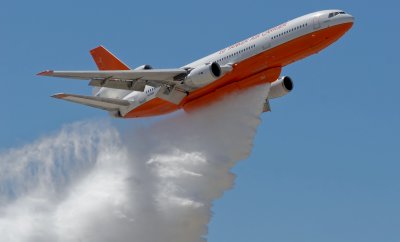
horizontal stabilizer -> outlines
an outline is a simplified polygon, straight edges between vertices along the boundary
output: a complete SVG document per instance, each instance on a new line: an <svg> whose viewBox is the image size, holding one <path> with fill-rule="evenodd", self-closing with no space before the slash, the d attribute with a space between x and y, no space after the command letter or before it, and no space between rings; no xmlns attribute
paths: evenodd
<svg viewBox="0 0 400 242"><path fill-rule="evenodd" d="M131 104L129 101L125 100L109 98L100 97L92 96L87 96L71 94L59 93L61 94L56 94L51 97L53 97L59 99L61 99L72 102L85 105L92 107L101 109L109 111L115 111L120 109L120 108L129 106Z"/></svg>

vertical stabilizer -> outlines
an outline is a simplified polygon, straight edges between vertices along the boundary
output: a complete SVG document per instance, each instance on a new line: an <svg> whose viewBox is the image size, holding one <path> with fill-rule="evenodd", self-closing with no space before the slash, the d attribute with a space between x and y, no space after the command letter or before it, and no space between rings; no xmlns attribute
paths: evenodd
<svg viewBox="0 0 400 242"><path fill-rule="evenodd" d="M99 46L89 51L92 56L99 70L130 70L130 68L109 51L105 48L103 46Z"/></svg>
<svg viewBox="0 0 400 242"><path fill-rule="evenodd" d="M99 70L130 70L130 68L113 54L105 48L102 46L98 46L90 51L90 53L97 66ZM94 87L92 94L95 96L100 95L101 91L105 89L104 88L98 87Z"/></svg>

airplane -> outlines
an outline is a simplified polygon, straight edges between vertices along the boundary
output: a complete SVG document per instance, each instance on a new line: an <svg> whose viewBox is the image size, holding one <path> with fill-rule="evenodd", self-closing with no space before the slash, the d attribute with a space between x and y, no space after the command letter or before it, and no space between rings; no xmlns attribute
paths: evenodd
<svg viewBox="0 0 400 242"><path fill-rule="evenodd" d="M187 112L209 105L229 93L263 84L268 86L269 91L264 104L264 112L270 111L269 99L277 98L285 95L293 90L293 80L287 76L280 77L282 68L292 63L319 52L339 39L353 26L354 17L341 10L324 10L305 15L284 23L241 41L182 67L173 69L154 69L149 65L143 65L133 70L101 45L90 52L99 70L93 71L58 71L46 70L37 75L87 80L89 80L89 85L94 87L93 96L89 96L61 93L53 95L52 97L81 104L108 111L113 117L124 118L133 118L155 116L169 113L182 109Z"/></svg>

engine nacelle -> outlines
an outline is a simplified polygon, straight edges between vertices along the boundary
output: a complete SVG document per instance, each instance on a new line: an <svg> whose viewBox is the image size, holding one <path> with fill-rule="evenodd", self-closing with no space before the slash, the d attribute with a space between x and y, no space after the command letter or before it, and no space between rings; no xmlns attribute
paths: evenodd
<svg viewBox="0 0 400 242"><path fill-rule="evenodd" d="M284 77L281 77L275 81L271 83L271 87L268 96L269 99L278 98L287 94L293 90L293 83L291 78L287 76L282 76Z"/></svg>
<svg viewBox="0 0 400 242"><path fill-rule="evenodd" d="M221 68L219 64L215 62L212 62L214 63L204 65L196 68L191 71L184 80L184 84L188 86L193 88L197 88L202 87L216 80L222 76L222 72Z"/></svg>
<svg viewBox="0 0 400 242"><path fill-rule="evenodd" d="M149 70L154 68L150 65L146 65L148 64L144 65L143 65L136 68L133 70Z"/></svg>

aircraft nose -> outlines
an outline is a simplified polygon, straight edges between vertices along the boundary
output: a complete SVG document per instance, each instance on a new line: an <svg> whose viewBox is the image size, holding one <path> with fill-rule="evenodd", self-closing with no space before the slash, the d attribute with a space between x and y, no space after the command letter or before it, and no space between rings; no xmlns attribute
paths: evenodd
<svg viewBox="0 0 400 242"><path fill-rule="evenodd" d="M354 23L354 17L352 15L348 14L347 14L343 16L343 18L346 22L350 23Z"/></svg>
<svg viewBox="0 0 400 242"><path fill-rule="evenodd" d="M351 15L342 11L338 12L330 13L335 15L328 17L328 21L332 24L330 25L350 24L353 25L354 21L354 17Z"/></svg>

